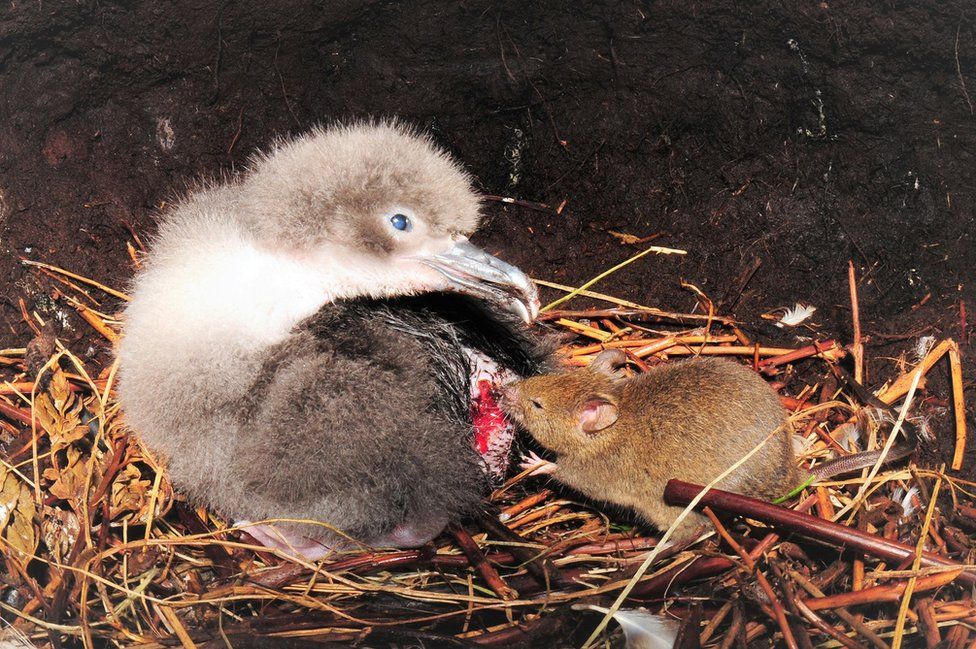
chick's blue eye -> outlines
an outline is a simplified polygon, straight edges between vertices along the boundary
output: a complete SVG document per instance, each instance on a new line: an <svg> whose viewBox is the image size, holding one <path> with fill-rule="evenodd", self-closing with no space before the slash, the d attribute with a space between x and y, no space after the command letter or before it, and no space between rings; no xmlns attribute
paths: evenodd
<svg viewBox="0 0 976 649"><path fill-rule="evenodd" d="M396 230L407 232L412 230L412 224L409 218L405 214L397 213L390 217L390 223Z"/></svg>

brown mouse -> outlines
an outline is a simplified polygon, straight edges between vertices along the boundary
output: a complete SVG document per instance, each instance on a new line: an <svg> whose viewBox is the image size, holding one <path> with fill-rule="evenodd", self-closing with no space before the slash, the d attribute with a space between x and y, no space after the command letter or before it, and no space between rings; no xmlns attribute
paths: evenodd
<svg viewBox="0 0 976 649"><path fill-rule="evenodd" d="M757 374L739 363L715 358L698 358L651 367L647 372L629 378L622 369L628 358L621 350L605 350L589 366L525 379L505 388L500 405L509 416L519 422L541 445L557 454L557 462L543 471L591 498L631 507L648 522L665 531L684 508L666 505L662 497L667 480L674 478L705 485L745 456L775 430L780 429L751 458L715 486L722 489L768 500L780 497L809 477L820 480L870 466L878 460L881 451L858 453L824 463L809 472L797 470L787 416L776 392ZM706 518L691 513L676 531L676 539L687 538ZM904 444L893 449L886 461L898 460L914 449Z"/></svg>
<svg viewBox="0 0 976 649"><path fill-rule="evenodd" d="M719 359L701 358L654 366L647 372L630 378L622 371L628 357L619 350L605 350L587 367L530 378L508 386L503 396L501 407L542 445L558 455L552 477L592 498L630 507L650 523L663 530L668 528L683 508L665 505L662 495L668 479L676 478L705 485L737 462L778 427L782 429L738 469L716 485L720 488L764 499L779 497L799 482L785 410L774 390L759 376L741 364ZM686 519L677 536L688 536L705 518L695 513Z"/></svg>
<svg viewBox="0 0 976 649"><path fill-rule="evenodd" d="M701 358L654 366L648 372L629 378L622 372L628 356L619 350L605 350L587 367L529 378L510 385L503 395L501 407L541 444L557 454L556 466L549 471L556 479L592 498L630 507L650 523L663 530L668 528L683 508L664 504L664 486L672 477L704 485L737 462L778 427L783 428L739 468L717 485L723 489L768 499L780 496L799 481L785 411L773 389L750 369L736 363L712 358ZM688 536L705 518L692 513L678 531L678 536Z"/></svg>

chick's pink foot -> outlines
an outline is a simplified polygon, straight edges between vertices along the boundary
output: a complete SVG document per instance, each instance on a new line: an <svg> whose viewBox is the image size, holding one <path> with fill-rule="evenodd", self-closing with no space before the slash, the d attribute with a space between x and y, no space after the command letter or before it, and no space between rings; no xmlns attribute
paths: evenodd
<svg viewBox="0 0 976 649"><path fill-rule="evenodd" d="M327 544L291 531L284 530L272 524L256 524L245 521L238 521L237 526L248 534L261 545L309 561L317 561L323 559L335 550L344 549L352 543ZM436 518L426 521L399 524L388 533L363 541L364 545L375 547L409 548L423 545L437 537L446 526L447 518Z"/></svg>
<svg viewBox="0 0 976 649"><path fill-rule="evenodd" d="M410 548L421 546L433 540L443 531L447 524L447 518L438 517L432 520L400 524L388 533L369 540L368 545L378 547Z"/></svg>
<svg viewBox="0 0 976 649"><path fill-rule="evenodd" d="M335 548L323 543L295 533L284 530L272 524L255 524L243 520L236 523L239 528L248 534L261 545L272 549L276 549L290 555L310 561L317 561L329 555Z"/></svg>

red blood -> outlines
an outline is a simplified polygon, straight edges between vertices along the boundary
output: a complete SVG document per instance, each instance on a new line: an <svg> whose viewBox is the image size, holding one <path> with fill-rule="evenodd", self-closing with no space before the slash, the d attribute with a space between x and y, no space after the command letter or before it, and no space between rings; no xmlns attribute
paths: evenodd
<svg viewBox="0 0 976 649"><path fill-rule="evenodd" d="M493 392L493 384L487 380L479 380L478 385L478 396L473 400L471 408L472 421L474 426L476 448L481 454L485 454L488 450L491 440L501 432L505 430L507 426L505 416L499 407Z"/></svg>

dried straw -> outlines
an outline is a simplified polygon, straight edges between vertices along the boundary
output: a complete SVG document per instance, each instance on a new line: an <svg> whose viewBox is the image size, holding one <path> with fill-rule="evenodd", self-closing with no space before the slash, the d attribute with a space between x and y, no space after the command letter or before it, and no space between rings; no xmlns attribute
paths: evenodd
<svg viewBox="0 0 976 649"><path fill-rule="evenodd" d="M976 607L957 581L976 544L976 484L939 470L876 467L866 476L811 485L794 501L793 510L817 512L814 522L862 511L864 534L917 549L914 564L825 550L816 523L807 537L784 540L751 517L714 525L721 536L679 551L663 551L653 530L637 526L618 509L583 502L545 478L521 471L485 500L491 514L465 522L423 549L401 550L362 548L312 563L262 547L218 517L180 500L157 460L126 427L114 395L117 366L93 367L64 346L57 346L38 378L26 375L26 346L0 351L0 544L3 617L40 644L55 646L231 646L239 638L301 638L344 642L369 638L372 644L414 641L505 645L521 641L545 645L573 632L581 618L567 608L581 599L611 609L641 605L684 620L685 630L710 647L730 647L741 639L775 645L814 642L877 647L937 639L962 647L971 641ZM637 370L690 355L724 356L749 364L783 386L783 402L793 409L790 421L807 446L801 461L818 462L839 450L843 433L869 409L865 391L834 383L832 368L851 350L858 350L858 377L871 349L858 338L851 347L832 340L795 348L747 338L728 316L671 312L580 289L539 282L569 293L611 303L611 309L547 312L543 326L572 336L564 351L569 363L583 365L606 346L628 350ZM951 369L952 395L943 395L955 414L953 469L964 468L965 432L961 363L956 343L945 339L907 371L895 374L875 398L900 406L897 428L924 408L925 377L945 356ZM128 296L93 280L37 261L28 263L47 278L59 277L59 298L109 347L122 332L113 313ZM607 618L572 640L580 645L604 640ZM922 568L918 558L934 554L957 565L946 568ZM877 444L890 448L894 438L874 430ZM100 290L103 307L82 286ZM856 307L856 281L851 273L852 305ZM921 502L907 514L900 503Z"/></svg>

